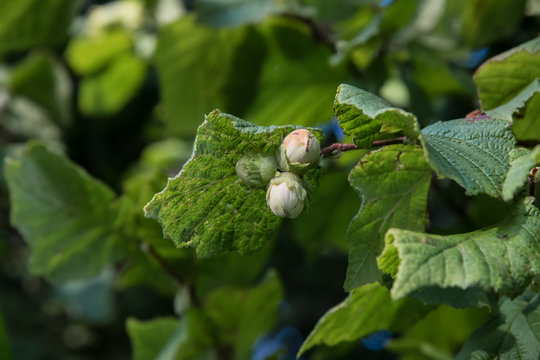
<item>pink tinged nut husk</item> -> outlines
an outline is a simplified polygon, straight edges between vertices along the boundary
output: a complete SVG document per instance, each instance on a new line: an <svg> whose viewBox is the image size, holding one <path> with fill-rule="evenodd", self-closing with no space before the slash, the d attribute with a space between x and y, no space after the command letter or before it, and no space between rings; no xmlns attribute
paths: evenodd
<svg viewBox="0 0 540 360"><path fill-rule="evenodd" d="M286 155L290 163L294 163L307 164L317 162L320 158L320 145L316 137L309 131L305 129L297 129L287 135L283 141Z"/></svg>

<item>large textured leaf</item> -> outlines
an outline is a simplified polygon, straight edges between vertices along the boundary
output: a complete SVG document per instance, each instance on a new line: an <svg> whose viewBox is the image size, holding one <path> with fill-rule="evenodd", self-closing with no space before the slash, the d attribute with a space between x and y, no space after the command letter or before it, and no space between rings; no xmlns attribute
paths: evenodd
<svg viewBox="0 0 540 360"><path fill-rule="evenodd" d="M402 131L411 139L415 139L419 134L419 126L416 117L412 114L398 108L394 108L382 99L368 92L346 84L342 84L338 88L334 104L334 110L341 126L347 135L352 135L355 143L360 146L365 147L370 147L372 141L379 132L383 132L390 133Z"/></svg>
<svg viewBox="0 0 540 360"><path fill-rule="evenodd" d="M476 331L472 335L457 356L457 360L476 359L488 360L503 359L538 359L540 355L540 295L527 290L524 294L513 300L504 297L500 300L498 312L481 327Z"/></svg>
<svg viewBox="0 0 540 360"><path fill-rule="evenodd" d="M18 0L16 1L4 1L0 2L0 55L9 51L13 51L24 50L37 45L56 45L63 41L67 36L67 31L73 17L76 13L82 1L78 0L52 0L48 1L34 0Z"/></svg>
<svg viewBox="0 0 540 360"><path fill-rule="evenodd" d="M518 203L506 219L498 225L468 233L445 236L428 234L396 229L389 230L385 238L386 244L382 257L398 255L398 271L391 292L394 299L409 295L419 296L425 302L441 301L454 306L466 306L477 305L486 299L480 299L481 291L487 293L494 291L500 294L514 296L520 293L530 282L532 277L540 272L540 258L538 248L540 228L540 212L532 203L533 198L529 197ZM456 299L455 294L463 295L462 299Z"/></svg>
<svg viewBox="0 0 540 360"><path fill-rule="evenodd" d="M291 126L275 127L260 127L227 114L223 114L216 110L208 115L198 130L192 157L175 178L170 179L165 189L154 196L151 202L145 207L146 215L158 219L162 225L165 237L172 239L178 247L196 247L198 257L207 257L234 250L242 254L253 252L271 238L280 221L267 207L265 197L265 189L251 188L238 178L235 169L236 162L245 154L250 153L274 154L284 136L296 128ZM320 136L320 131L312 130Z"/></svg>
<svg viewBox="0 0 540 360"><path fill-rule="evenodd" d="M18 159L8 159L5 170L11 203L11 222L19 231L31 247L30 269L32 273L45 276L51 280L57 282L91 277L98 274L103 267L116 259L123 240L114 223L118 216L118 212L114 204L115 195L110 189L64 157L48 151L42 144L31 143L24 150Z"/></svg>
<svg viewBox="0 0 540 360"><path fill-rule="evenodd" d="M540 37L539 37L492 58L483 64L477 71L474 77L482 107L486 111L507 103L536 79L540 77ZM528 102L526 108L521 111L520 118L514 129L515 136L521 140L540 140L540 129L537 125L537 120L540 113L540 94L536 93Z"/></svg>
<svg viewBox="0 0 540 360"><path fill-rule="evenodd" d="M217 325L220 343L234 347L234 359L245 360L251 359L251 349L256 339L271 330L273 326L279 318L279 306L283 296L283 290L279 279L275 271L270 271L263 282L253 289L220 288L209 295L205 305L206 312Z"/></svg>
<svg viewBox="0 0 540 360"><path fill-rule="evenodd" d="M511 166L506 177L503 187L503 199L507 201L513 198L517 190L523 187L523 186L527 180L530 170L540 162L540 146L536 146L531 152L527 149L515 149L510 155L515 157L510 164Z"/></svg>
<svg viewBox="0 0 540 360"><path fill-rule="evenodd" d="M501 197L503 183L509 168L509 159L508 154L514 147L515 139L510 130L511 122L482 117L481 118L461 119L443 122L439 122L422 129L424 142L430 164L440 176L451 178L468 191L467 195L475 195L483 192L494 197Z"/></svg>
<svg viewBox="0 0 540 360"><path fill-rule="evenodd" d="M172 317L155 318L149 321L140 321L132 318L128 318L126 326L133 348L133 360L139 360L155 359L158 360L187 360L208 353L212 347L215 341L215 334L213 333L212 324L203 312L199 310L193 309L189 309L182 316L180 320Z"/></svg>
<svg viewBox="0 0 540 360"><path fill-rule="evenodd" d="M376 282L376 284L368 284L353 290L345 300L331 309L320 319L303 344L299 351L298 356L316 345L326 345L331 346L342 342L355 340L380 330L401 331L405 330L432 309L413 299L403 299L396 301L392 300L388 289Z"/></svg>
<svg viewBox="0 0 540 360"><path fill-rule="evenodd" d="M427 198L431 175L431 170L425 159L421 148L411 145L393 145L369 153L362 158L359 163L349 174L349 181L351 185L359 194L362 200L362 205L360 210L350 223L347 233L347 239L349 243L349 263L344 288L349 291L363 284L380 280L380 272L378 268L376 258L384 247L384 235L389 228L394 227L419 231L425 231Z"/></svg>

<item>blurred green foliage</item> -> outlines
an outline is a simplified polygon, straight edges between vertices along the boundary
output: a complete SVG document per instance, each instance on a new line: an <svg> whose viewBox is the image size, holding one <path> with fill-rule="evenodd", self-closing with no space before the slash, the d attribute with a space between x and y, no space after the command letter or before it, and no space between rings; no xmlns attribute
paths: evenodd
<svg viewBox="0 0 540 360"><path fill-rule="evenodd" d="M0 359L292 359L303 342L281 329L293 326L305 340L321 316L336 304L342 311L325 315L312 339L335 327L346 343L310 349L301 358L322 359L448 359L458 353L469 336L489 315L485 309L456 310L442 305L420 321L403 322L394 326L400 311L381 284L356 289L347 299L343 289L348 261L347 228L363 201L347 181L347 175L364 156L364 152L351 152L338 159L326 159L311 208L295 221L284 221L275 235L250 257L229 253L210 259L199 259L191 249L178 249L164 237L158 223L144 217L142 208L190 158L195 133L207 113L216 108L259 125L315 126L325 130L325 146L343 138L331 107L340 82L380 96L390 104L365 111L370 122L383 112L382 132L389 136L401 130L420 138L419 128L441 121L462 118L475 109L496 111L518 120L512 130L520 145L531 147L540 141L540 93L530 90L525 107L499 108L540 76L539 42L540 8L538 0L337 0L79 0L5 0L0 2L0 207ZM464 189L447 180L433 178L427 201L430 234L466 233L498 222L509 213L509 203L482 195L468 198ZM474 334L459 355L465 358L477 339L499 334L498 330L530 331L521 322L517 330L506 325L504 315L534 319L538 310L525 314L515 312L523 303L537 304L537 296L527 293L513 300L500 298L501 313L496 314ZM371 307L364 333L350 336L342 323L356 319L347 312L374 299L364 293L373 287L388 308ZM358 338L380 329L392 329L392 340L386 350L370 351ZM512 164L519 174L509 180L512 194L522 188L523 168L537 164L536 151ZM338 100L336 112L343 127L348 114L365 105ZM379 132L360 133L355 123L354 142ZM390 317L376 326L368 322L378 314ZM344 314L347 319L337 326L331 320ZM392 281L387 274L380 277L384 285ZM402 128L388 118L404 120Z"/></svg>

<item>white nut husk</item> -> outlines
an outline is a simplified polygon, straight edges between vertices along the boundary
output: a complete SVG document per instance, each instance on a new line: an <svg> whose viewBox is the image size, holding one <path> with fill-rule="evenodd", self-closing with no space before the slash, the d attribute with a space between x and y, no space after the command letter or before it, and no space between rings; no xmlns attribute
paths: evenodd
<svg viewBox="0 0 540 360"><path fill-rule="evenodd" d="M301 179L297 175L288 172L284 172L273 178L269 184L266 196L267 204L275 215L286 218L296 218L302 213L305 203L307 197L307 193L301 183Z"/></svg>
<svg viewBox="0 0 540 360"><path fill-rule="evenodd" d="M320 144L316 137L309 131L305 129L297 129L286 136L278 150L277 156L278 166L282 171L291 172L301 175L318 164L320 160Z"/></svg>
<svg viewBox="0 0 540 360"><path fill-rule="evenodd" d="M251 187L265 187L274 176L277 169L277 164L274 156L263 154L249 154L244 156L237 162L235 167L238 177Z"/></svg>

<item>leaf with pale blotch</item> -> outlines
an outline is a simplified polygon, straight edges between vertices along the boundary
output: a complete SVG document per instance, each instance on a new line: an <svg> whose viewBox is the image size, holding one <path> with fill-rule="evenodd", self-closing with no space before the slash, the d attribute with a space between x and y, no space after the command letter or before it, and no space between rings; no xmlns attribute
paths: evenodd
<svg viewBox="0 0 540 360"><path fill-rule="evenodd" d="M529 290L514 300L504 297L499 302L498 310L486 323L473 333L456 357L457 360L476 359L490 360L503 359L509 359L524 360L540 358L540 295Z"/></svg>
<svg viewBox="0 0 540 360"><path fill-rule="evenodd" d="M358 146L365 147L370 147L377 134L382 133L394 133L402 131L407 136L412 139L418 138L419 132L419 126L416 117L412 114L398 108L393 107L385 101L377 96L365 91L349 85L341 84L338 88L334 103L334 110L341 126L347 135L352 135L354 141Z"/></svg>
<svg viewBox="0 0 540 360"><path fill-rule="evenodd" d="M540 252L537 247L540 237L540 211L532 204L533 198L529 197L518 203L506 219L498 225L468 233L445 236L428 234L398 229L390 229L385 236L386 246L382 255L397 250L399 257L398 271L391 291L392 297L396 299L406 296L416 296L427 302L441 301L453 306L473 306L488 302L489 294L493 292L504 295L516 296L528 286L533 276L540 274Z"/></svg>
<svg viewBox="0 0 540 360"><path fill-rule="evenodd" d="M384 247L384 235L389 228L394 227L419 231L424 231L426 223L426 215L427 197L431 176L431 170L424 157L423 150L419 147L411 145L392 145L369 153L362 158L359 163L349 174L349 181L351 185L358 193L362 200L362 205L360 210L350 223L347 233L347 239L349 243L349 264L344 287L348 291L363 284L380 280L380 272L377 266L376 259Z"/></svg>
<svg viewBox="0 0 540 360"><path fill-rule="evenodd" d="M429 312L431 308L414 299L404 299L393 301L387 288L378 283L361 286L353 290L345 300L328 311L323 315L302 345L299 351L298 356L315 346L324 344L330 346L343 342L350 342L380 330L401 331L405 330Z"/></svg>
<svg viewBox="0 0 540 360"><path fill-rule="evenodd" d="M7 161L5 171L11 202L11 222L23 236L31 247L30 268L32 273L45 276L55 282L61 282L92 277L98 274L103 267L117 259L121 252L130 243L114 224L120 216L114 193L107 186L88 175L85 171L62 156L49 151L40 143L30 143L23 151L20 157Z"/></svg>
<svg viewBox="0 0 540 360"><path fill-rule="evenodd" d="M145 207L146 216L158 219L163 228L164 236L173 240L178 247L195 247L199 257L208 257L228 251L236 251L242 254L252 253L273 237L274 231L280 223L280 219L266 206L265 188L251 188L238 178L235 168L237 162L244 154L255 153L274 155L283 138L297 127L292 126L272 127L261 127L216 110L208 115L198 130L192 157L183 167L177 176L169 180L165 189L156 195ZM320 138L321 130L309 129Z"/></svg>
<svg viewBox="0 0 540 360"><path fill-rule="evenodd" d="M511 161L509 170L503 185L503 199L507 201L513 198L517 190L523 187L523 186L527 180L530 170L540 162L540 146L536 146L532 151L522 148L514 150L511 154L516 154L514 159Z"/></svg>
<svg viewBox="0 0 540 360"><path fill-rule="evenodd" d="M511 122L482 117L480 118L460 119L443 122L439 122L422 129L423 141L429 162L438 175L452 179L467 190L467 195L475 195L483 192L494 197L502 197L502 187L510 166L508 153L514 148L515 140L510 129Z"/></svg>

